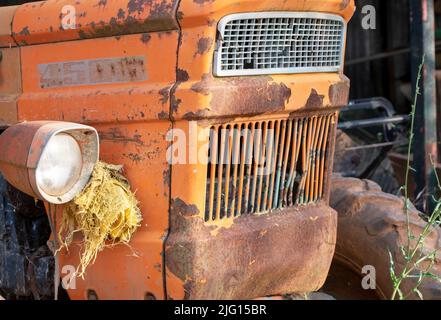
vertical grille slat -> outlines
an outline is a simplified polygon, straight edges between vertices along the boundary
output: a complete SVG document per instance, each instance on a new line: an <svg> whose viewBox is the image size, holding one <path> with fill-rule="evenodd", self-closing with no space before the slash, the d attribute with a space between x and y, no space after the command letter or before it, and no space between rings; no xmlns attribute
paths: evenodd
<svg viewBox="0 0 441 320"><path fill-rule="evenodd" d="M214 202L215 196L216 176L216 172L218 160L218 136L217 131L218 133L218 127L214 127L210 132L210 140L211 144L209 150L210 157L209 161L211 164L210 170L209 191L209 209L205 216L206 220L210 219L210 215L213 211L215 205Z"/></svg>
<svg viewBox="0 0 441 320"><path fill-rule="evenodd" d="M323 198L326 164L329 146L330 130L332 130L335 119L335 113L299 118L282 118L271 120L265 120L231 123L212 127L210 132L209 151L210 161L207 172L207 195L205 216L206 222L231 218L246 214L263 214L275 210L300 205L305 205L319 201Z"/></svg>
<svg viewBox="0 0 441 320"><path fill-rule="evenodd" d="M232 190L231 209L230 216L237 216L236 205L237 188L238 178L239 164L240 164L239 160L240 152L240 139L241 133L240 126L235 126L234 129L234 144L233 151L234 149L232 162L233 164L233 179Z"/></svg>
<svg viewBox="0 0 441 320"><path fill-rule="evenodd" d="M287 169L288 167L289 155L291 151L292 128L292 121L288 122L287 134L287 138L285 150L283 157L283 158L282 181L286 181ZM283 202L285 198L286 190L286 184L282 182L281 186L281 197L282 201L281 206L283 206ZM281 144L285 146L285 143ZM295 161L292 162L295 163Z"/></svg>
<svg viewBox="0 0 441 320"><path fill-rule="evenodd" d="M275 137L276 135L275 149L274 156L272 160L272 168L270 187L270 192L268 204L268 208L274 209L273 208L273 201L275 192L274 187L275 180L276 176L276 169L278 158L279 147L280 133L280 128L283 122L284 121L277 121L276 124L276 130Z"/></svg>
<svg viewBox="0 0 441 320"><path fill-rule="evenodd" d="M242 206L242 200L244 189L244 180L246 167L245 164L247 158L248 138L248 134L249 134L248 130L245 129L249 128L243 124L240 126L242 138L241 136L242 142L240 161L240 168L239 185L237 201L237 210L235 214L235 216L237 216L241 214Z"/></svg>
<svg viewBox="0 0 441 320"><path fill-rule="evenodd" d="M269 146L268 144L267 154L266 158L267 162L265 165L266 170L270 170L270 172L272 172L271 169L274 155L274 151L275 147L273 141L274 143L274 138L273 134L275 129L276 122L271 122L270 125L268 136ZM262 211L266 211L267 210L268 202L268 197L270 185L270 181L272 174L273 173L271 173L265 175L265 185L264 183L265 190L263 198L262 206L260 210Z"/></svg>
<svg viewBox="0 0 441 320"><path fill-rule="evenodd" d="M275 172L276 177L275 196L275 202L277 207L279 207L280 190L281 184L281 171L283 158L279 152L277 166ZM281 145L283 146L285 141L286 125L285 121L281 121L282 130L281 135ZM283 191L283 186L282 189Z"/></svg>
<svg viewBox="0 0 441 320"><path fill-rule="evenodd" d="M228 137L226 150L228 150L226 160L225 158L226 166L225 173L226 177L225 182L225 189L224 194L225 200L225 204L222 217L229 217L229 213L230 205L229 201L230 197L230 190L231 168L232 161L233 143L233 138L234 130L232 130L232 126L227 126L225 135Z"/></svg>
<svg viewBox="0 0 441 320"><path fill-rule="evenodd" d="M310 148L310 134L312 123L312 119L307 119L304 124L304 130L302 134L302 164L301 177L298 190L295 197L296 199L296 204L303 204L303 199L305 188L305 181L308 168L308 161L309 157L308 156Z"/></svg>
<svg viewBox="0 0 441 320"><path fill-rule="evenodd" d="M229 76L286 73L321 72L334 72L339 70L342 64L346 22L341 16L330 14L306 12L264 12L260 13L253 13L233 14L222 19L219 23L218 29L220 34L215 55L215 76Z"/></svg>
<svg viewBox="0 0 441 320"><path fill-rule="evenodd" d="M219 161L217 165L217 172L218 172L216 184L215 188L217 189L216 210L215 217L214 215L213 220L216 220L220 218L221 209L222 205L222 199L225 197L222 195L223 185L223 180L224 182L223 175L223 168L225 164L225 158L226 130L225 126L221 126L221 137L219 157Z"/></svg>
<svg viewBox="0 0 441 320"><path fill-rule="evenodd" d="M261 210L262 194L262 190L265 178L265 170L267 155L268 147L268 134L269 130L267 122L263 122L263 128L262 132L263 136L263 142L261 146L261 153L259 154L258 171L258 182L259 180L258 189L256 194L257 200L257 204L255 210L255 212L260 212Z"/></svg>
<svg viewBox="0 0 441 320"><path fill-rule="evenodd" d="M291 161L288 179L285 185L285 193L283 196L283 200L285 204L292 203L288 195L292 194L292 190L296 176L296 166L298 162L300 149L299 136L299 132L302 133L302 124L301 122L299 131L299 120L296 120L294 124L294 130L292 138L292 143L291 147L292 151L292 159L295 161Z"/></svg>
<svg viewBox="0 0 441 320"><path fill-rule="evenodd" d="M249 128L250 130L250 134L248 139L247 158L246 164L247 166L246 187L246 191L244 211L248 212L249 201L250 199L251 185L252 175L251 177L252 171L252 162L253 158L254 142L255 128L256 124L250 124Z"/></svg>
<svg viewBox="0 0 441 320"><path fill-rule="evenodd" d="M328 138L331 125L331 122L334 123L336 116L335 114L327 117L326 124L325 134L324 138L322 151L320 155L320 161L321 159L320 167L321 165L320 176L320 189L319 198L323 197L324 189L324 184L325 164L326 160L325 158L326 154L326 150L328 143Z"/></svg>
<svg viewBox="0 0 441 320"><path fill-rule="evenodd" d="M255 128L257 131L255 129L255 134L253 137L255 145L255 154L251 156L254 158L253 165L253 179L251 195L251 201L249 211L248 213L253 213L255 209L255 202L256 198L257 184L259 168L258 162L260 161L261 146L262 130L261 123L258 123Z"/></svg>

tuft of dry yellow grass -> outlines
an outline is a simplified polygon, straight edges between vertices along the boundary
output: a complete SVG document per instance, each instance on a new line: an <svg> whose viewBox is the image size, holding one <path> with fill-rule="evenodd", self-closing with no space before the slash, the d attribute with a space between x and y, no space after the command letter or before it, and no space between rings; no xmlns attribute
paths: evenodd
<svg viewBox="0 0 441 320"><path fill-rule="evenodd" d="M119 244L128 244L142 220L141 213L134 193L130 190L130 186L127 180L122 174L122 166L112 165L102 162L98 162L95 167L90 181L81 194L64 207L62 223L58 236L63 247L67 249L72 243L74 234L80 232L83 236L80 263L77 270L77 275L83 278L88 266L94 263L99 252L108 246Z"/></svg>

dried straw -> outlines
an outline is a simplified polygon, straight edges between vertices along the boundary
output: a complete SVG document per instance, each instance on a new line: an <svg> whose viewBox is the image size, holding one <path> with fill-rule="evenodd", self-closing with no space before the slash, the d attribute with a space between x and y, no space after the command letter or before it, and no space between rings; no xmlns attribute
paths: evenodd
<svg viewBox="0 0 441 320"><path fill-rule="evenodd" d="M122 166L111 165L99 161L95 167L90 181L83 191L71 202L65 206L59 236L62 247L68 248L72 242L75 233L82 232L83 240L79 266L77 272L78 276L83 277L88 266L94 263L99 252L106 247L118 244L128 244L133 234L140 225L142 219L140 210L134 194L130 189L128 181L121 174Z"/></svg>

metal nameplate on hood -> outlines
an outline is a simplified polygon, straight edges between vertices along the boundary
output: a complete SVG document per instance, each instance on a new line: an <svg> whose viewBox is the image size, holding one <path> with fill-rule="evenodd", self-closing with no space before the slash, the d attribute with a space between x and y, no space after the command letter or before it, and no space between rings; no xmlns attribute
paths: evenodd
<svg viewBox="0 0 441 320"><path fill-rule="evenodd" d="M38 65L38 69L40 78L40 88L46 88L64 87L118 83L124 83L146 81L147 75L145 64L145 57L141 56L125 57L86 60L60 62Z"/></svg>

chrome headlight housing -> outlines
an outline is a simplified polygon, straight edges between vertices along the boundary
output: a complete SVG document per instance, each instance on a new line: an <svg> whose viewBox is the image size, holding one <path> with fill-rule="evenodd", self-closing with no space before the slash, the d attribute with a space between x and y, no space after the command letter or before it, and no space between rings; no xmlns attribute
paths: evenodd
<svg viewBox="0 0 441 320"><path fill-rule="evenodd" d="M0 136L0 170L5 178L16 188L30 195L50 203L59 204L67 203L80 193L89 180L95 165L99 158L99 140L97 131L93 127L67 122L42 122L38 121L19 124L9 128Z"/></svg>

